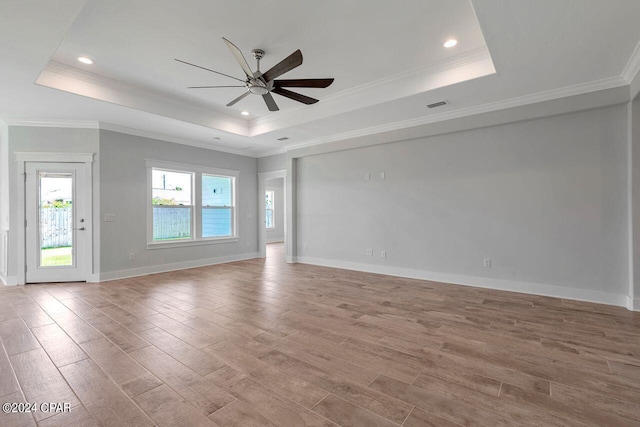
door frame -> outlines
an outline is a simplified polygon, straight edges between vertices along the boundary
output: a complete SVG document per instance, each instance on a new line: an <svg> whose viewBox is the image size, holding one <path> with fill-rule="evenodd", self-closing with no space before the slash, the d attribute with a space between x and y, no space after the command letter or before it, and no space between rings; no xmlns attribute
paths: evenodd
<svg viewBox="0 0 640 427"><path fill-rule="evenodd" d="M87 242L87 266L85 276L87 282L92 281L95 263L94 258L94 229L93 206L93 171L94 153L28 152L16 152L15 157L18 167L16 168L17 196L16 200L18 224L23 223L22 232L17 232L17 251L16 258L18 270L17 275L17 285L24 285L26 281L26 275L25 271L27 263L26 258L26 225L26 164L31 162L44 163L84 163L85 190L86 210L86 229L88 237Z"/></svg>
<svg viewBox="0 0 640 427"><path fill-rule="evenodd" d="M287 247L287 236L288 232L287 227L287 199L286 201L287 174L287 170L278 170L274 171L258 173L258 198L259 226L258 235L259 253L261 258L266 258L266 246L267 242L266 233L266 221L265 199L266 181L271 179L282 178L284 183L283 194L284 199L283 202L284 209L282 209L284 217L284 234L285 254Z"/></svg>

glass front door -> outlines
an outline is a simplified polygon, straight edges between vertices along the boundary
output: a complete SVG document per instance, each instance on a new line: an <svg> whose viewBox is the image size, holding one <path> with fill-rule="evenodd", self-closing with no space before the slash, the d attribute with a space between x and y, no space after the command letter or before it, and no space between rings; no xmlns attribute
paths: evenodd
<svg viewBox="0 0 640 427"><path fill-rule="evenodd" d="M56 282L86 280L85 252L87 224L84 215L85 211L84 196L84 165L69 163L27 163L26 195L27 221L26 225L27 249L27 262L26 281L30 283L39 282Z"/></svg>

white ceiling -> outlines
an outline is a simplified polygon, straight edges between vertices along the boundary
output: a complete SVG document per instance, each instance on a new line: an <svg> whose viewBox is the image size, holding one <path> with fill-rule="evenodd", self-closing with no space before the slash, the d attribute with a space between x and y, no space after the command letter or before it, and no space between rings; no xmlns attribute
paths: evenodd
<svg viewBox="0 0 640 427"><path fill-rule="evenodd" d="M535 100L546 94L569 94L623 85L622 75L640 39L640 2L635 0L447 0L408 0L401 2L328 0L321 2L246 0L242 2L191 0L176 1L164 0L59 0L51 3L34 0L0 0L0 94L0 117L6 121L67 121L107 123L108 128L155 134L175 141L253 155L442 119L513 100ZM267 52L260 69L265 70L299 48L304 56L304 64L280 78L334 77L336 82L327 89L299 89L303 93L321 100L309 107L274 94L281 111L270 114L260 97L251 95L230 109L224 105L244 91L240 88L189 90L185 86L231 84L236 81L175 62L176 57L241 78L242 72L222 41L223 35L235 43L254 67L251 49L262 48ZM447 106L429 111L425 104L443 99L450 101ZM460 41L456 48L446 49L441 44L452 36ZM85 66L75 59L82 55L95 59L95 65ZM247 118L239 114L243 109L252 113ZM282 135L291 138L285 142L277 141Z"/></svg>

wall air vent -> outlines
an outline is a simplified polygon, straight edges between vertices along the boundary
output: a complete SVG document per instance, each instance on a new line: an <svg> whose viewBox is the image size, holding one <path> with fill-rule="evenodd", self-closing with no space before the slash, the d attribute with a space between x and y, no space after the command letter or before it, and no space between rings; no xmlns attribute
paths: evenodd
<svg viewBox="0 0 640 427"><path fill-rule="evenodd" d="M444 101L441 101L433 103L427 105L428 108L434 108L442 106L447 105L448 102L446 100L442 100Z"/></svg>
<svg viewBox="0 0 640 427"><path fill-rule="evenodd" d="M285 141L289 139L288 137L282 137L277 139L279 141Z"/></svg>

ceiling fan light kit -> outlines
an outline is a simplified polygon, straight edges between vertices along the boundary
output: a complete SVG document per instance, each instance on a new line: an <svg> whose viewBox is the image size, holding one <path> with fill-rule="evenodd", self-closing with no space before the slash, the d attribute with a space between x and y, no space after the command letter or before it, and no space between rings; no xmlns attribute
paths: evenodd
<svg viewBox="0 0 640 427"><path fill-rule="evenodd" d="M325 88L333 84L334 78L276 80L276 78L301 65L303 61L301 50L297 50L264 73L260 72L260 61L266 53L260 49L254 49L252 53L257 63L256 72L252 71L239 48L223 37L224 41L246 75L245 80L178 59L176 61L243 82L245 86L192 86L188 89L245 87L247 91L227 104L229 108L250 94L262 96L269 111L278 111L279 109L271 94L271 92L308 105L315 103L319 100L285 89L285 87L312 88Z"/></svg>

